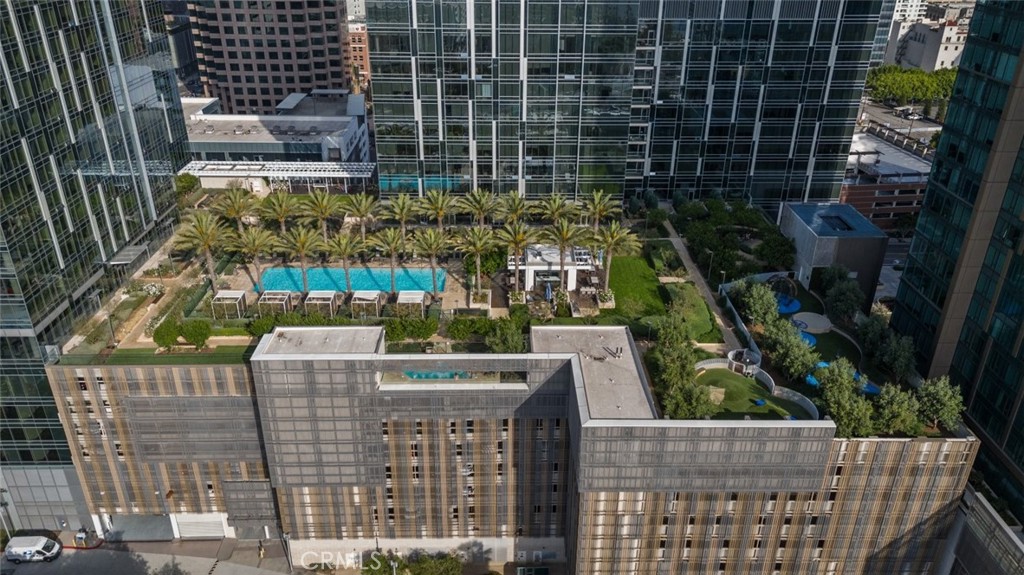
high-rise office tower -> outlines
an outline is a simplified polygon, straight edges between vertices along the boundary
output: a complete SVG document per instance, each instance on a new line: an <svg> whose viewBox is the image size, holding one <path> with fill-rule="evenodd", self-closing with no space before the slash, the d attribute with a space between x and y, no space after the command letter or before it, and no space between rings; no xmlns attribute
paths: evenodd
<svg viewBox="0 0 1024 575"><path fill-rule="evenodd" d="M1021 254L1024 201L1024 82L1020 63L1024 46L1024 2L986 0L977 3L908 261L899 290L892 323L897 330L916 338L923 373L931 377L946 373L963 388L969 423L984 441L982 467L999 471L987 474L987 480L1013 502L1019 514L1024 509L1024 359L1020 348L1024 331L1024 258Z"/></svg>
<svg viewBox="0 0 1024 575"><path fill-rule="evenodd" d="M367 6L381 189L383 195L434 188L515 190L534 198L556 192L572 197L595 189L628 194L650 189L666 196L679 189L694 196L722 195L770 205L783 201L837 198L883 1L820 1L773 0L685 2L662 0L523 2L500 1L486 7L474 2L426 2L369 0Z"/></svg>
<svg viewBox="0 0 1024 575"><path fill-rule="evenodd" d="M308 92L313 89L340 89L348 87L351 74L343 63L343 47L347 37L346 0L254 1L193 0L189 2L190 19L195 39L200 78L206 96L219 98L227 113L273 114L276 105L291 92Z"/></svg>
<svg viewBox="0 0 1024 575"><path fill-rule="evenodd" d="M4 179L0 191L0 449L0 482L7 493L0 493L15 527L60 528L80 516L82 500L64 432L43 369L78 320L96 311L101 297L117 287L146 253L148 241L168 237L175 206L173 175L187 160L187 143L159 2L105 2L24 1L0 3L0 163Z"/></svg>

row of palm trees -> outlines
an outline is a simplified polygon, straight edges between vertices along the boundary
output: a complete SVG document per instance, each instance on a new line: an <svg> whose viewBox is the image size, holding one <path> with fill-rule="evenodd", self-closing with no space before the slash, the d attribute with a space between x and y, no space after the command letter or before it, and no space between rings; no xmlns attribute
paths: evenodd
<svg viewBox="0 0 1024 575"><path fill-rule="evenodd" d="M280 234L286 233L290 223L315 225L325 242L335 223L348 217L358 220L361 239L366 240L368 232L380 219L397 223L403 238L407 236L408 225L422 216L434 220L439 230L443 230L446 217L468 213L479 228L487 227L489 223L537 220L551 224L563 219L588 222L595 233L601 221L621 215L620 203L603 190L596 190L578 204L558 194L536 201L526 200L515 191L500 196L488 190L476 189L459 198L444 190L429 190L421 199L402 194L385 202L366 194L338 195L319 190L305 196L298 196L282 191L272 193L261 201L244 189L232 189L221 195L212 207L213 211L235 226L239 233L254 216L269 222L276 222Z"/></svg>
<svg viewBox="0 0 1024 575"><path fill-rule="evenodd" d="M363 254L379 252L390 258L391 292L395 292L395 275L399 257L410 251L429 258L433 281L433 294L437 294L436 270L439 257L455 250L473 256L476 264L476 290L482 289L481 265L483 256L502 246L514 256L514 290L519 291L520 260L528 246L535 243L547 243L559 248L561 253L571 253L573 246L587 246L604 251L605 287L609 282L612 255L634 252L639 248L639 239L617 221L601 226L600 221L618 214L618 206L599 191L585 202L582 211L590 225L582 225L571 219L578 215L575 204L555 195L533 205L513 193L498 200L489 192L474 192L457 200L445 192L429 193L422 205L432 205L437 209L428 213L437 219L437 226L419 227L410 234L406 226L412 216L404 217L412 209L395 204L417 204L407 196L401 196L383 205L370 196L340 196L316 193L300 201L297 196L271 194L258 208L246 192L229 191L215 204L214 211L194 211L178 234L178 246L202 252L210 279L215 277L214 254L221 251L237 254L253 264L253 283L259 293L263 291L261 279L265 258L281 254L297 259L302 271L303 291L309 292L307 273L310 261L325 255L337 258L342 262L347 290L351 291L349 269L352 262ZM443 224L444 218L460 205L464 210L471 206L481 207L491 205L489 210L474 211L474 226L448 231ZM360 220L359 232L335 230L327 224L340 214L347 214ZM377 213L385 214L400 225L367 233L367 224L373 222ZM553 220L545 227L530 226L525 219L534 210ZM255 214L279 224L270 228L247 225ZM497 229L487 225L487 217L504 221ZM565 266L562 260L559 273L565 286ZM287 210L281 209L286 203L297 205ZM298 225L287 226L292 219L298 220ZM494 200L490 203L482 201L489 197ZM366 206L384 206L371 209Z"/></svg>

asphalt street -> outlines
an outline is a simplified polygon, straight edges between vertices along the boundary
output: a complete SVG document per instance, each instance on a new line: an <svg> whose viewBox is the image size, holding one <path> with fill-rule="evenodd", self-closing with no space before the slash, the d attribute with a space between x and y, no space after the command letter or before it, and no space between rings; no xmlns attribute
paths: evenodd
<svg viewBox="0 0 1024 575"><path fill-rule="evenodd" d="M128 550L102 549L82 550L66 549L62 555L51 563L23 563L18 566L3 560L3 568L14 568L14 575L278 575L285 571L276 565L272 570L258 568L231 562L219 561L215 558L156 553L144 553Z"/></svg>
<svg viewBox="0 0 1024 575"><path fill-rule="evenodd" d="M930 134L941 129L942 125L928 120L917 120L911 121L894 115L892 109L886 106L869 102L864 104L862 112L867 115L869 119L906 134L909 127L917 138L926 137L930 137ZM920 111L920 107L916 108Z"/></svg>

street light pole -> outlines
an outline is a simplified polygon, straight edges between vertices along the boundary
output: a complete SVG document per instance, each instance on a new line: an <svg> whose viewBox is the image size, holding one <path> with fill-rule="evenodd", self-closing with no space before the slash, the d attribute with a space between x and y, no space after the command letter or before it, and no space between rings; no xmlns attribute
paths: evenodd
<svg viewBox="0 0 1024 575"><path fill-rule="evenodd" d="M726 274L725 270L720 270L721 276L721 278L720 285L725 284L725 278Z"/></svg>
<svg viewBox="0 0 1024 575"><path fill-rule="evenodd" d="M713 266L713 259L715 255L714 251L707 248L704 249L711 254L711 257L709 261L707 276L710 279Z"/></svg>

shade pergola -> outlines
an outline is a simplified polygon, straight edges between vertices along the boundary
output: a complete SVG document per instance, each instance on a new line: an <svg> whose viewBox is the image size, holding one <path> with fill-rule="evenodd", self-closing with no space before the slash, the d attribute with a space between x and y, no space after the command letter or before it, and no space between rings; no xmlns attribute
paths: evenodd
<svg viewBox="0 0 1024 575"><path fill-rule="evenodd" d="M237 319L243 317L247 309L247 305L246 292L238 290L220 290L213 296L211 309L214 319L218 318L217 310L224 312L220 316L221 319Z"/></svg>
<svg viewBox="0 0 1024 575"><path fill-rule="evenodd" d="M352 297L350 303L350 307L353 319L357 316L357 312L365 314L371 309L374 317L380 317L383 296L383 292L375 290L366 290L364 291L356 291L352 293Z"/></svg>
<svg viewBox="0 0 1024 575"><path fill-rule="evenodd" d="M333 318L340 304L343 294L341 292L330 290L309 291L304 301L304 306L305 312L316 311L326 316Z"/></svg>
<svg viewBox="0 0 1024 575"><path fill-rule="evenodd" d="M287 291L269 290L263 292L258 301L258 307L261 315L265 314L284 313L292 310L294 306L294 301L293 292Z"/></svg>
<svg viewBox="0 0 1024 575"><path fill-rule="evenodd" d="M403 307L418 308L419 315L422 319L425 309L426 292L424 291L408 290L410 291L399 291L396 306Z"/></svg>

